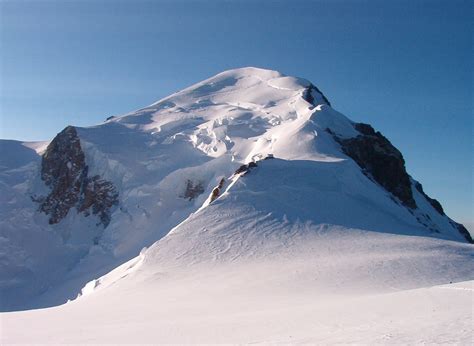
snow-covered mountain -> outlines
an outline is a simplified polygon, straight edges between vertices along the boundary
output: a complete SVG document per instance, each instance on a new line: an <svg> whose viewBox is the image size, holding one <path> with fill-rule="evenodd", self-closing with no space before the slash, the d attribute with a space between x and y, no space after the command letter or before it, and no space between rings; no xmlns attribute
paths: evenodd
<svg viewBox="0 0 474 346"><path fill-rule="evenodd" d="M420 183L407 174L402 154L381 134L368 125L353 122L335 110L319 89L307 80L283 75L279 72L254 68L242 68L224 72L129 114L109 117L103 124L85 128L68 126L49 143L0 142L1 214L0 235L1 245L1 308L10 310L57 305L74 298L82 291L80 298L64 306L80 314L86 310L101 311L105 304L125 306L137 303L142 309L156 290L166 302L166 295L190 287L202 293L208 290L219 298L225 290L251 296L251 291L266 292L262 287L273 287L272 295L282 295L289 290L307 294L390 292L474 279L472 239L466 229L446 216L441 204L425 194ZM139 314L129 306L124 308L131 317ZM135 293L143 297L135 302Z"/></svg>

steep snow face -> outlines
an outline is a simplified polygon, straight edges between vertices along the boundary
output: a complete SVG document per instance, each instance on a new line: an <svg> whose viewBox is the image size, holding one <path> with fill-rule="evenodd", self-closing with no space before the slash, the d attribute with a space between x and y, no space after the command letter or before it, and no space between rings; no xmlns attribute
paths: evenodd
<svg viewBox="0 0 474 346"><path fill-rule="evenodd" d="M362 164L353 160L341 146L342 141L349 141L361 135L355 124L332 108L327 98L310 82L300 78L285 76L275 71L252 68L243 68L224 72L172 95L142 109L122 116L110 117L103 124L85 128L73 128L79 141L64 146L76 147L84 155L81 165L87 168L87 176L109 183L118 197L114 207L107 209L107 222L101 222L100 213L83 213L80 207L67 208L53 225L49 224L48 216L41 212L41 203L29 197L49 195L50 191L40 176L46 160L17 142L18 159L9 159L2 163L2 187L5 191L2 209L1 238L5 244L2 285L2 309L59 304L73 298L85 284L135 256L144 247L173 236L174 231L166 238L169 231L193 215L206 215L209 223L220 222L211 211L226 199L230 213L247 213L256 217L239 221L255 226L261 216L231 204L228 196L249 193L267 214L297 218L313 223L315 230L323 226L383 233L412 235L460 241L466 241L456 224L436 208L417 187L414 179L404 180L410 187L414 204L407 206L370 172L362 173ZM263 186L261 191L255 185L246 192L246 185L256 182L233 172L240 166L255 161L264 172L257 182ZM230 251L240 256L248 255L248 248L233 245ZM263 233L282 230L276 221L271 221ZM89 194L89 206L97 205L97 195ZM260 161L270 155L278 159L264 161L260 167ZM291 239L291 232L282 231ZM42 244L40 251L34 243Z"/></svg>

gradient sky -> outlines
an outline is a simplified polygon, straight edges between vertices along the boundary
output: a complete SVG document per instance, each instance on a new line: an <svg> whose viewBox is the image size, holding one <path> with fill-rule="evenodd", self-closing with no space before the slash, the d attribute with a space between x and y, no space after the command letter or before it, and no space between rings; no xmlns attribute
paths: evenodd
<svg viewBox="0 0 474 346"><path fill-rule="evenodd" d="M473 93L472 38L473 9L470 1L194 1L9 1L1 0L0 5L1 70L0 109L0 138L42 140L51 138L68 124L86 126L101 122L110 115L122 114L149 104L173 92L227 69L245 66L268 68L309 79L325 93L335 108L356 121L368 122L388 137L404 154L409 173L422 182L428 194L440 200L451 217L466 223L473 223L473 153L472 107Z"/></svg>

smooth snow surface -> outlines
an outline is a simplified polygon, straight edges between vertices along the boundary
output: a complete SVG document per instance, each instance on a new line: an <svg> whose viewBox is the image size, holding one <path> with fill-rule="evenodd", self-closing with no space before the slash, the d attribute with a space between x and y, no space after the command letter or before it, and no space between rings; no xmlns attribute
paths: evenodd
<svg viewBox="0 0 474 346"><path fill-rule="evenodd" d="M32 198L48 192L39 176L42 152L47 143L0 142L13 154L0 160L1 217L0 222L0 273L1 305L4 311L53 306L53 308L0 314L1 343L296 343L466 343L472 342L473 245L467 244L447 216L439 214L415 188L413 196L419 208L411 211L363 173L356 163L344 155L327 129L341 137L353 137L358 134L350 120L330 107L323 96L312 89L312 105L303 96L312 83L268 70L246 68L226 71L137 111L110 119L98 126L77 129L90 171L113 183L119 192L120 204L113 211L108 228L97 228L95 216L86 217L73 210L57 225L50 226ZM239 166L253 161L258 164L246 173L233 174ZM221 184L219 196L211 202L212 190ZM98 243L93 245L90 234L101 234ZM198 193L186 198L190 186Z"/></svg>
<svg viewBox="0 0 474 346"><path fill-rule="evenodd" d="M296 265L278 267L278 263L207 268L192 267L185 271L167 272L158 271L150 275L137 273L122 283L83 297L73 302L54 308L11 313L2 315L1 343L54 343L58 344L81 343L148 343L152 344L173 343L308 343L326 344L343 343L376 344L451 344L468 345L472 343L472 305L474 281L408 290L368 294L342 294L336 289L319 290L314 283L319 279L317 270L312 270L312 276L303 279ZM308 265L301 269L308 275ZM351 286L350 279L344 285Z"/></svg>

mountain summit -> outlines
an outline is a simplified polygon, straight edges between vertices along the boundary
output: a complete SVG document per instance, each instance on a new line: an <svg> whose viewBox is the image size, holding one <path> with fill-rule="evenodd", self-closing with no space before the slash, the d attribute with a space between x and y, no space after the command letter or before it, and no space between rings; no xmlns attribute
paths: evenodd
<svg viewBox="0 0 474 346"><path fill-rule="evenodd" d="M137 111L120 116L111 116L101 124L85 128L69 126L48 143L27 143L1 140L0 176L2 260L0 264L2 309L10 310L57 305L117 282L148 282L157 276L192 266L228 263L236 273L249 261L264 263L252 273L263 274L272 261L282 260L284 274L310 285L311 271L318 270L318 287L343 290L344 283L352 282L355 289L386 290L394 287L415 288L428 284L442 284L474 277L469 261L472 255L472 239L465 228L448 217L439 202L429 197L418 182L407 173L403 156L383 135L367 124L355 123L333 109L327 97L311 82L274 71L249 67L227 71L185 89ZM274 271L270 271L274 283L284 285ZM128 277L131 271L140 277L134 281ZM128 263L98 279L124 262ZM293 272L301 264L301 273Z"/></svg>

